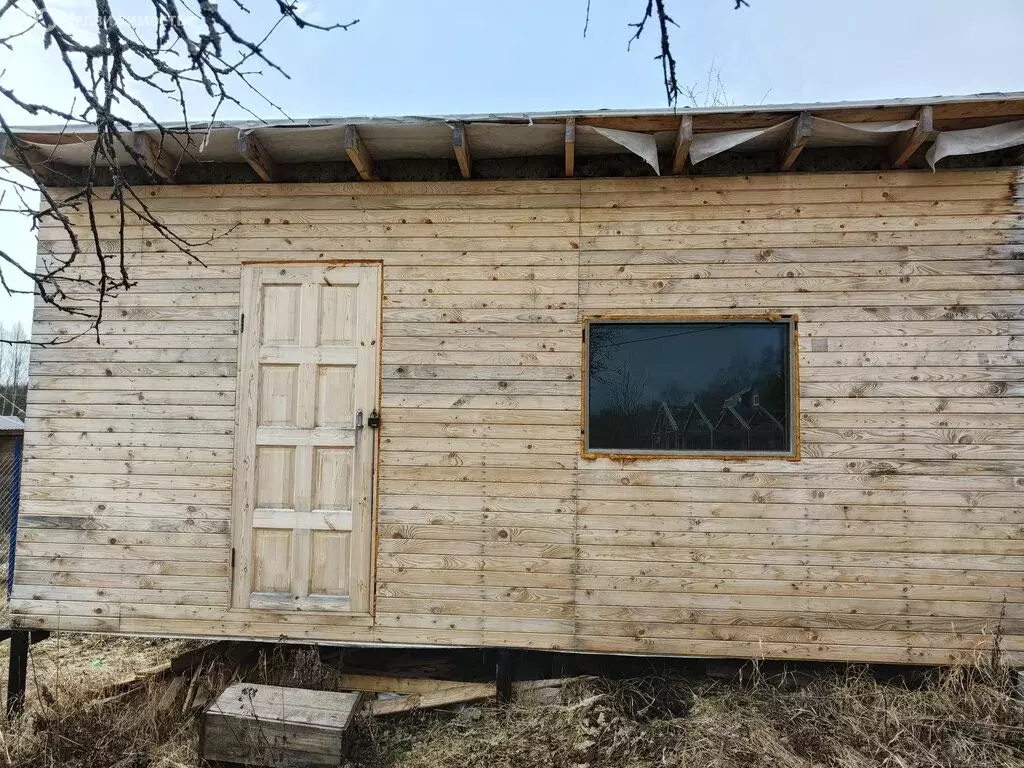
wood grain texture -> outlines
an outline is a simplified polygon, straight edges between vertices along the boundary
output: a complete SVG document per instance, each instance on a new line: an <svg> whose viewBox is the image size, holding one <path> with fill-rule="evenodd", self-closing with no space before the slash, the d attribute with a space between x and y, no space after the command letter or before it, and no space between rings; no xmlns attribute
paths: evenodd
<svg viewBox="0 0 1024 768"><path fill-rule="evenodd" d="M279 638L297 641L511 646L628 653L934 663L966 660L1000 634L1011 657L1024 654L1024 533L1019 520L1024 484L1024 386L1020 372L1024 349L1024 234L1011 171L960 171L632 179L156 187L146 201L165 223L212 242L197 253L207 266L171 254L149 228L128 223L136 288L113 300L102 345L81 340L33 354L22 515L13 610L20 626L179 635ZM328 261L353 258L383 261L380 449L372 549L359 552L376 577L371 613L363 618L266 606L230 608L235 411L251 398L239 389L239 366L252 354L241 326L240 281L252 262ZM799 315L801 461L688 459L580 460L581 319L594 314L714 316L723 312ZM287 411L291 384L285 370L301 365L282 344L270 344L261 362L283 375L268 382L267 396ZM71 337L85 324L39 306L35 334ZM341 582L312 539L308 579ZM68 251L59 229L43 229L39 258ZM100 222L116 238L116 210L100 202ZM268 527L269 556L280 528Z"/></svg>
<svg viewBox="0 0 1024 768"><path fill-rule="evenodd" d="M349 740L346 733L355 717L361 698L360 693L341 693L238 683L230 686L204 711L200 726L200 753L205 760L298 768L305 766L336 766L342 763Z"/></svg>

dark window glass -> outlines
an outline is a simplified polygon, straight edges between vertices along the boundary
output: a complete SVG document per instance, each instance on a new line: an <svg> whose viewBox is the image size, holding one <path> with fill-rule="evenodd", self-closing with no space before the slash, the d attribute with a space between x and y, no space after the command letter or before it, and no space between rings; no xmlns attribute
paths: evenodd
<svg viewBox="0 0 1024 768"><path fill-rule="evenodd" d="M766 453L787 455L793 453L792 325L789 321L659 322L592 322L588 325L587 446L592 451L651 453L656 452L703 453Z"/></svg>

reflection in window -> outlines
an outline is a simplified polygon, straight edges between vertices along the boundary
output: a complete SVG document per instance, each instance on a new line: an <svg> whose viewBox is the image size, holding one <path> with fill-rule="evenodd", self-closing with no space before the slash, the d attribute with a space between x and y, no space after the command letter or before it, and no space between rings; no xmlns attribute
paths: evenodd
<svg viewBox="0 0 1024 768"><path fill-rule="evenodd" d="M665 452L726 454L743 453L793 454L793 323L787 319L780 321L618 322L593 321L589 323L586 438L590 451L649 453Z"/></svg>

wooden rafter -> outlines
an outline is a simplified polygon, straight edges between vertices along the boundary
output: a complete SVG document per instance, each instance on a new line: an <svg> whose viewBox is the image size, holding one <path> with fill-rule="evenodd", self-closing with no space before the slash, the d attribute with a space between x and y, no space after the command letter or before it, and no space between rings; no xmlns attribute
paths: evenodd
<svg viewBox="0 0 1024 768"><path fill-rule="evenodd" d="M239 153L264 182L273 182L277 175L276 164L272 156L256 135L254 129L248 129L239 131L237 143Z"/></svg>
<svg viewBox="0 0 1024 768"><path fill-rule="evenodd" d="M693 134L692 117L688 115L683 115L680 120L675 141L671 171L673 175L681 174L685 168L693 138Z"/></svg>
<svg viewBox="0 0 1024 768"><path fill-rule="evenodd" d="M916 151L925 143L934 140L937 135L933 127L933 110L931 106L924 106L919 110L917 118L918 124L914 129L899 134L890 147L890 152L893 166L899 168L905 168Z"/></svg>
<svg viewBox="0 0 1024 768"><path fill-rule="evenodd" d="M133 146L136 152L143 157L148 168L161 180L168 183L174 182L177 159L173 157L167 146L168 141L159 142L147 133L135 133L133 141Z"/></svg>
<svg viewBox="0 0 1024 768"><path fill-rule="evenodd" d="M812 118L809 112L801 112L794 124L789 135L788 140L781 157L780 170L784 172L792 169L798 157L803 150L812 133Z"/></svg>
<svg viewBox="0 0 1024 768"><path fill-rule="evenodd" d="M570 178L574 176L575 172L575 150L576 118L568 118L565 123L565 132L564 136L565 152L565 175Z"/></svg>
<svg viewBox="0 0 1024 768"><path fill-rule="evenodd" d="M374 179L373 159L368 149L362 139L355 125L350 124L345 126L344 145L347 155L361 177L365 181L370 181Z"/></svg>
<svg viewBox="0 0 1024 768"><path fill-rule="evenodd" d="M24 162L7 135L0 133L0 160L24 172L28 172L29 167L46 185L54 182L54 174L48 166L50 158L45 150L21 141L22 154L29 165Z"/></svg>
<svg viewBox="0 0 1024 768"><path fill-rule="evenodd" d="M452 124L452 138L454 151L457 159L462 176L466 179L471 178L472 172L472 162L469 144L464 124L461 122L456 122Z"/></svg>

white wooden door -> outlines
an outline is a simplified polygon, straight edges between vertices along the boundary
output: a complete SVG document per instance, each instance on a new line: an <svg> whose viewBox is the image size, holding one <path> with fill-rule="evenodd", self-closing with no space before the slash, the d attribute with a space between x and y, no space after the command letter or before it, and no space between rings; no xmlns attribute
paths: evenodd
<svg viewBox="0 0 1024 768"><path fill-rule="evenodd" d="M241 293L244 326L241 334L234 530L234 607L259 609L369 612L372 553L372 514L375 437L365 422L377 406L381 267L377 265L310 264L306 265L251 265L243 267Z"/></svg>

